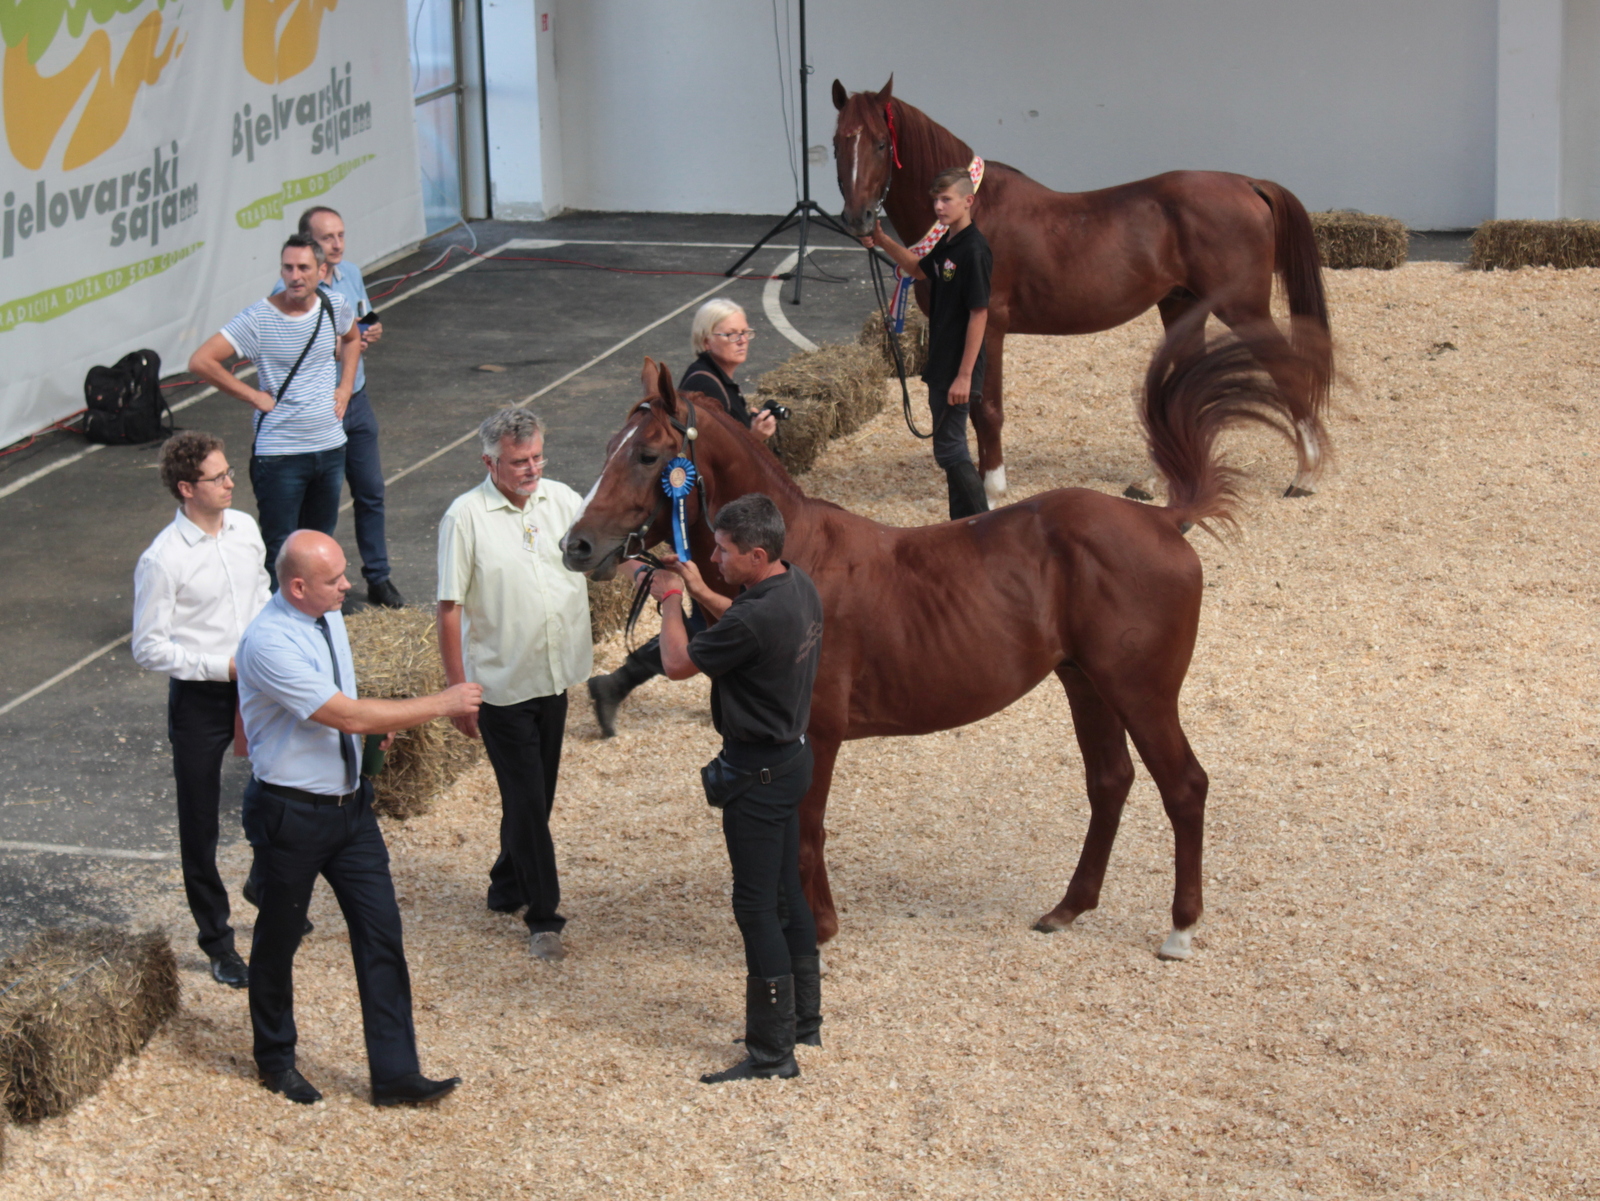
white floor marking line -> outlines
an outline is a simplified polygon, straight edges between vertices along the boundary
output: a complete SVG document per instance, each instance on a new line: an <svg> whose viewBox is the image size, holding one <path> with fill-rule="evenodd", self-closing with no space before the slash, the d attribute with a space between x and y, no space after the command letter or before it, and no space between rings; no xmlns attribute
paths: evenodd
<svg viewBox="0 0 1600 1201"><path fill-rule="evenodd" d="M536 239L513 239L497 248L496 252L507 249L539 249L567 245L620 246L652 246L729 249L748 249L749 243L627 240L565 239L561 241L551 241ZM808 246L808 252L855 252L861 250L860 246ZM762 247L762 251L798 251L798 246L768 243Z"/></svg>
<svg viewBox="0 0 1600 1201"><path fill-rule="evenodd" d="M762 304L764 313L776 330L792 343L803 350L816 350L817 345L798 331L781 311L781 288L785 281L775 278L767 280L762 293ZM797 249L783 260L772 273L776 277L798 267L799 258Z"/></svg>
<svg viewBox="0 0 1600 1201"><path fill-rule="evenodd" d="M0 852L12 851L42 853L148 861L168 861L178 858L177 854L172 852L126 850L114 848L100 848L55 844L0 840Z"/></svg>
<svg viewBox="0 0 1600 1201"><path fill-rule="evenodd" d="M0 706L0 717L55 685L121 645L130 642L133 635L131 631L92 652L75 663L26 692Z"/></svg>
<svg viewBox="0 0 1600 1201"><path fill-rule="evenodd" d="M514 402L510 407L523 408L613 355L641 337L697 305L742 278L736 275L728 278L653 322L636 331L593 358L519 401ZM385 479L386 487L407 475L425 466L476 437L475 429ZM352 503L347 501L341 508L341 513L349 508Z"/></svg>

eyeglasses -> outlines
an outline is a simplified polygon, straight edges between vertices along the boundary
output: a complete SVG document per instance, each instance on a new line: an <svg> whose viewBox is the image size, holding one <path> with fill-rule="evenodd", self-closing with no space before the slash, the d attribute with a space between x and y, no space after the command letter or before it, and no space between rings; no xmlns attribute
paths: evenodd
<svg viewBox="0 0 1600 1201"><path fill-rule="evenodd" d="M541 471L545 466L548 460L542 455L523 463L507 464L515 470L524 466L528 466Z"/></svg>
<svg viewBox="0 0 1600 1201"><path fill-rule="evenodd" d="M747 329L742 331L720 332L714 332L710 336L730 342L749 342L755 338L757 332Z"/></svg>
<svg viewBox="0 0 1600 1201"><path fill-rule="evenodd" d="M200 478L196 483L219 484L226 480L232 482L235 478L235 469L231 468L213 477Z"/></svg>

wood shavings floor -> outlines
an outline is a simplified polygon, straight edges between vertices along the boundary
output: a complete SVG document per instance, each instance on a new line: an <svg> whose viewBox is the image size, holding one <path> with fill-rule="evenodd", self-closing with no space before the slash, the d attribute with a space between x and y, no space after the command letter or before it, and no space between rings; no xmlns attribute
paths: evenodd
<svg viewBox="0 0 1600 1201"><path fill-rule="evenodd" d="M1053 678L1007 712L956 733L847 745L836 776L828 849L844 929L826 951L824 1050L803 1052L800 1081L703 1088L695 1076L735 1059L742 969L719 830L699 796L695 769L715 751L701 683L647 685L624 707L619 738L602 743L576 695L555 823L573 954L559 967L529 961L520 922L484 911L485 873L495 851L497 799L486 769L465 778L427 817L389 828L415 986L424 1071L467 1078L459 1093L433 1112L371 1110L347 937L325 889L297 973L302 1069L329 1097L310 1111L269 1096L254 1084L245 998L208 981L175 881L148 906L175 931L185 978L184 1012L70 1117L11 1132L0 1187L6 1197L870 1197L1556 1197L1600 1195L1597 773L1596 344L1597 271L1474 274L1432 263L1328 275L1345 385L1332 424L1338 459L1312 500L1281 501L1291 455L1263 436L1231 441L1251 501L1237 542L1190 535L1206 564L1208 601L1184 702L1187 731L1211 777L1206 916L1191 963L1157 962L1171 895L1171 835L1146 776L1135 786L1101 909L1054 937L1028 928L1064 891L1088 818L1066 704ZM1160 330L1153 316L1093 338L1010 340L1007 439L1013 496L1073 484L1115 492L1146 473L1130 399ZM896 405L822 458L807 489L891 522L941 517L942 478L903 427Z"/></svg>

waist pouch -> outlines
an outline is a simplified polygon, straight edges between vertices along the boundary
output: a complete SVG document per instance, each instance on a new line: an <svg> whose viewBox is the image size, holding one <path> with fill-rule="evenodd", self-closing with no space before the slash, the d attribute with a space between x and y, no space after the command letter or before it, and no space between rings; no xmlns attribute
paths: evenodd
<svg viewBox="0 0 1600 1201"><path fill-rule="evenodd" d="M720 754L701 769L702 784L708 804L717 809L724 809L742 796L758 783L767 784L785 776L799 766L806 750L806 744L803 737L798 750L788 759L776 765L751 772L740 771L734 767Z"/></svg>

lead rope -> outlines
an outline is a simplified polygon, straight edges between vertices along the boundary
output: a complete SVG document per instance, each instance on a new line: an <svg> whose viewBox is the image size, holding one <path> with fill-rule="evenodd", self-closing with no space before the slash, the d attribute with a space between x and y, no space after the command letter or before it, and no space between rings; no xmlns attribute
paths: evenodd
<svg viewBox="0 0 1600 1201"><path fill-rule="evenodd" d="M933 438L936 428L925 434L918 429L914 421L908 387L906 369L899 336L895 331L890 315L886 286L882 274L882 264L879 251L869 248L868 253L874 290L880 311L884 335L888 341L902 395L902 407L904 419L908 429L916 438L925 440Z"/></svg>

